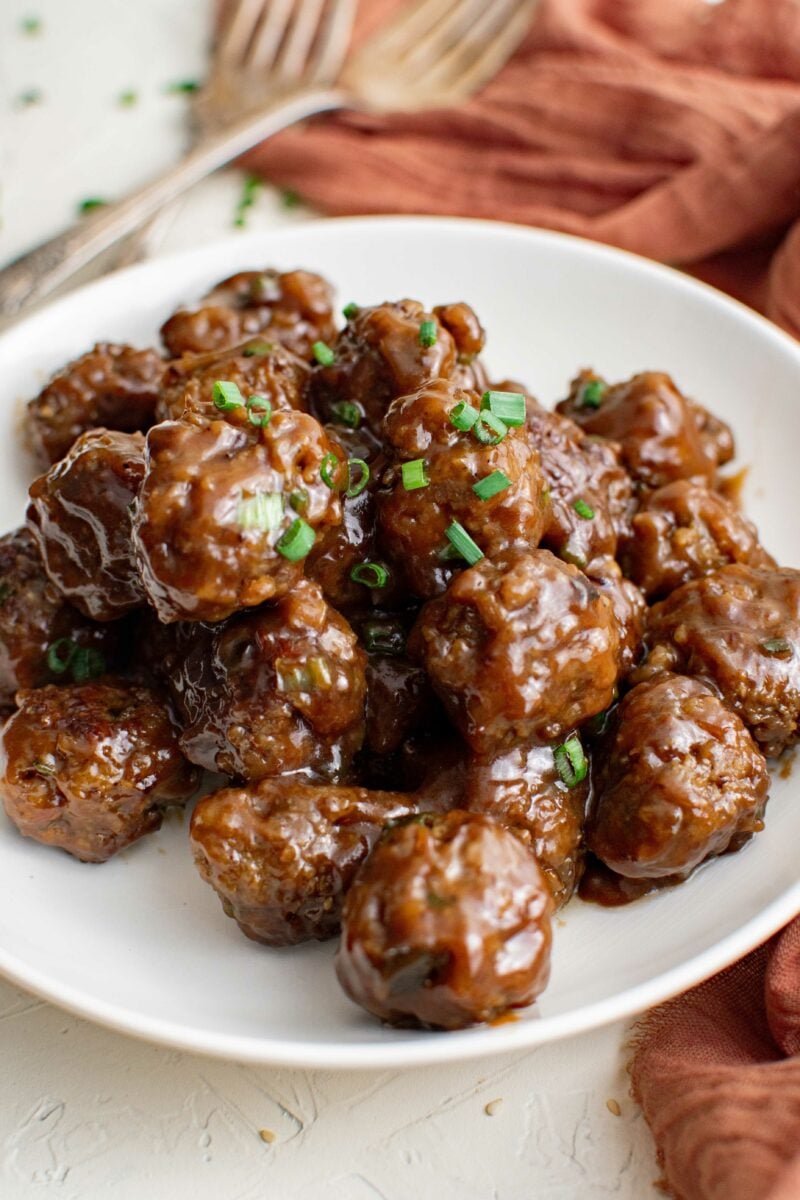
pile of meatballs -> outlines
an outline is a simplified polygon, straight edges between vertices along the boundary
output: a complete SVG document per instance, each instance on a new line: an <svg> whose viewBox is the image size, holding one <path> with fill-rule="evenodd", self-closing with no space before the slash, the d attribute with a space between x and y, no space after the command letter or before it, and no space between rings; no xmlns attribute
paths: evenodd
<svg viewBox="0 0 800 1200"><path fill-rule="evenodd" d="M658 372L614 384L583 370L554 412L544 408L516 381L489 379L481 359L485 332L467 303L426 307L409 299L336 311L330 284L312 272L263 270L236 274L162 325L163 351L100 343L55 375L28 407L25 430L42 472L31 486L25 526L0 539L0 703L4 709L2 800L18 832L88 862L101 862L158 827L168 806L185 804L209 771L189 825L195 866L245 935L272 948L340 936L336 971L347 996L385 1022L454 1030L533 1003L548 980L552 915L575 893L612 905L682 880L710 857L740 849L762 826L769 782L766 761L797 740L800 715L800 572L778 567L732 499L718 470L735 454L731 430Z"/></svg>

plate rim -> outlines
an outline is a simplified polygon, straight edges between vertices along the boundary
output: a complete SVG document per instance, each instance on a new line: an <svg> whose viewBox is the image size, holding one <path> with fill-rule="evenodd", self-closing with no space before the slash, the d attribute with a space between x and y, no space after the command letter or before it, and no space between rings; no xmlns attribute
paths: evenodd
<svg viewBox="0 0 800 1200"><path fill-rule="evenodd" d="M587 1032L617 1020L627 1019L696 985L762 944L800 911L800 879L738 929L686 961L618 994L562 1014L452 1033L414 1033L408 1041L286 1042L278 1038L203 1032L108 1001L98 1000L90 992L61 982L0 946L0 973L13 983L80 1017L122 1034L176 1049L230 1061L289 1067L364 1070L411 1067L474 1059L540 1045ZM718 308L726 309L800 364L800 344L765 317L711 285L641 255L573 235L511 223L453 217L377 216L317 218L284 228L231 235L151 259L92 281L44 306L0 332L0 357L13 352L16 339L24 339L31 325L69 310L77 297L102 297L103 292L115 292L132 278L186 267L199 258L235 249L237 256L267 254L282 242L301 242L311 227L324 237L341 229L382 228L411 236L422 231L447 229L510 241L522 238L533 243L555 245L596 260L626 263L634 272L689 294L704 294Z"/></svg>

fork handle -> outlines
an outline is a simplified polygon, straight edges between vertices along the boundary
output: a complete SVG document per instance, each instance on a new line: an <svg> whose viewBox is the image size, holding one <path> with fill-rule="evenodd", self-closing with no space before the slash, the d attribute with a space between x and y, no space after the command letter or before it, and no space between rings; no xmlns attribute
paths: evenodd
<svg viewBox="0 0 800 1200"><path fill-rule="evenodd" d="M45 297L103 252L137 228L163 205L175 199L204 178L263 140L312 115L344 107L350 102L344 92L332 88L291 94L199 143L179 163L120 201L99 209L83 221L18 258L0 271L0 319L15 316Z"/></svg>

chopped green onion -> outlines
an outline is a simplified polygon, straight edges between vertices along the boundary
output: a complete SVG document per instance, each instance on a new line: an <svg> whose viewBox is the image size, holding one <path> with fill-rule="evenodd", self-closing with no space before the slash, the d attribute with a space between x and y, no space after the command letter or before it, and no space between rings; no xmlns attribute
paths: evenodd
<svg viewBox="0 0 800 1200"><path fill-rule="evenodd" d="M427 903L430 908L436 910L442 910L451 906L456 902L454 896L444 897L432 891L428 891L427 896Z"/></svg>
<svg viewBox="0 0 800 1200"><path fill-rule="evenodd" d="M466 402L461 401L450 410L449 417L451 424L461 431L468 431L473 428L480 415L479 411Z"/></svg>
<svg viewBox="0 0 800 1200"><path fill-rule="evenodd" d="M445 534L453 548L461 558L467 561L468 565L474 565L484 557L483 553L461 524L455 521L446 529Z"/></svg>
<svg viewBox="0 0 800 1200"><path fill-rule="evenodd" d="M348 485L345 491L345 496L350 499L355 498L361 494L366 487L370 477L370 469L367 463L363 459L357 458L352 458L347 461L348 481ZM359 472L359 476L355 482L353 482L354 469Z"/></svg>
<svg viewBox="0 0 800 1200"><path fill-rule="evenodd" d="M356 403L351 401L340 401L335 403L331 407L331 412L337 422L349 428L356 429L360 426L362 418L361 411Z"/></svg>
<svg viewBox="0 0 800 1200"><path fill-rule="evenodd" d="M477 496L483 501L488 500L511 486L511 481L501 470L496 470L472 485L472 489Z"/></svg>
<svg viewBox="0 0 800 1200"><path fill-rule="evenodd" d="M274 665L279 690L286 692L310 692L319 688L330 688L333 682L333 674L328 660L321 656L314 656L307 660L293 660L285 658L276 659Z"/></svg>
<svg viewBox="0 0 800 1200"><path fill-rule="evenodd" d="M271 353L275 348L274 343L269 342L262 340L255 340L242 349L242 355L247 357L256 356L262 356Z"/></svg>
<svg viewBox="0 0 800 1200"><path fill-rule="evenodd" d="M581 498L579 498L574 502L573 507L578 516L585 520L590 520L594 518L595 512L587 502Z"/></svg>
<svg viewBox="0 0 800 1200"><path fill-rule="evenodd" d="M246 403L246 407L249 421L252 425L262 428L269 424L272 414L272 405L270 400L265 396L258 394L252 394Z"/></svg>
<svg viewBox="0 0 800 1200"><path fill-rule="evenodd" d="M195 93L200 90L200 83L195 80L184 80L170 83L166 85L165 92L169 94L190 94Z"/></svg>
<svg viewBox="0 0 800 1200"><path fill-rule="evenodd" d="M84 215L103 207L108 203L104 199L97 197L90 197L81 201L78 206L79 214Z"/></svg>
<svg viewBox="0 0 800 1200"><path fill-rule="evenodd" d="M76 654L78 647L74 640L69 638L62 638L50 645L47 652L46 661L48 669L53 673L58 675L63 674L68 670Z"/></svg>
<svg viewBox="0 0 800 1200"><path fill-rule="evenodd" d="M40 33L42 29L42 23L39 17L32 16L24 17L20 22L20 29L23 34L30 36L34 36Z"/></svg>
<svg viewBox="0 0 800 1200"><path fill-rule="evenodd" d="M309 497L308 492L304 489L299 489L290 493L289 500L290 506L298 513L307 506Z"/></svg>
<svg viewBox="0 0 800 1200"><path fill-rule="evenodd" d="M479 413L478 417L471 430L480 443L495 445L502 441L508 432L508 428L504 422L489 410L487 409Z"/></svg>
<svg viewBox="0 0 800 1200"><path fill-rule="evenodd" d="M237 507L237 524L244 529L257 529L263 531L274 531L279 527L283 516L284 506L282 493L257 491L253 496L240 497Z"/></svg>
<svg viewBox="0 0 800 1200"><path fill-rule="evenodd" d="M490 412L507 426L520 426L524 424L526 415L525 395L518 393L489 390L484 393L481 400L481 410Z"/></svg>
<svg viewBox="0 0 800 1200"><path fill-rule="evenodd" d="M212 396L215 407L222 411L230 411L245 404L244 399L238 386L235 382L218 380L213 383Z"/></svg>
<svg viewBox="0 0 800 1200"><path fill-rule="evenodd" d="M315 342L312 347L313 356L320 365L326 367L332 365L335 360L335 353L326 343L320 340Z"/></svg>
<svg viewBox="0 0 800 1200"><path fill-rule="evenodd" d="M431 319L427 319L421 322L419 329L419 344L423 347L429 348L435 344L437 340L437 326L435 321Z"/></svg>
<svg viewBox="0 0 800 1200"><path fill-rule="evenodd" d="M353 582L360 583L372 589L383 588L387 582L390 575L387 569L380 564L366 560L351 569L350 577Z"/></svg>
<svg viewBox="0 0 800 1200"><path fill-rule="evenodd" d="M119 94L118 99L118 103L123 107L133 107L138 101L138 94L135 90L129 89Z"/></svg>
<svg viewBox="0 0 800 1200"><path fill-rule="evenodd" d="M323 459L320 468L320 475L323 481L330 490L340 490L341 485L337 483L334 474L340 467L341 461L335 453L327 453Z"/></svg>
<svg viewBox="0 0 800 1200"><path fill-rule="evenodd" d="M253 205L263 185L263 180L258 175L250 174L245 179L236 208L233 225L238 228L245 228L247 212Z"/></svg>
<svg viewBox="0 0 800 1200"><path fill-rule="evenodd" d="M32 769L35 773L44 778L52 777L56 774L57 768L54 762L40 759L35 759L32 765Z"/></svg>
<svg viewBox="0 0 800 1200"><path fill-rule="evenodd" d="M577 398L577 405L581 407L597 409L601 406L604 395L607 389L607 384L599 379L591 379L580 387Z"/></svg>
<svg viewBox="0 0 800 1200"><path fill-rule="evenodd" d="M316 538L313 528L299 516L276 543L276 550L289 561L295 562L305 558L313 546Z"/></svg>
<svg viewBox="0 0 800 1200"><path fill-rule="evenodd" d="M105 659L101 652L93 647L78 647L74 655L71 666L73 680L78 684L84 683L103 674L106 669Z"/></svg>
<svg viewBox="0 0 800 1200"><path fill-rule="evenodd" d="M364 645L368 652L394 655L403 653L406 646L406 635L401 625L393 621L383 621L374 619L364 623L362 634Z"/></svg>
<svg viewBox="0 0 800 1200"><path fill-rule="evenodd" d="M426 462L422 459L418 459L402 463L401 471L403 488L407 491L420 489L429 486L429 480L426 475Z"/></svg>
<svg viewBox="0 0 800 1200"><path fill-rule="evenodd" d="M290 188L286 188L281 191L281 201L282 205L285 209L290 210L297 208L302 203L302 199L300 195L295 189Z"/></svg>
<svg viewBox="0 0 800 1200"><path fill-rule="evenodd" d="M792 646L790 642L783 638L769 638L760 643L761 648L769 655L779 657L789 657L792 653Z"/></svg>
<svg viewBox="0 0 800 1200"><path fill-rule="evenodd" d="M588 772L588 761L582 747L581 741L577 734L573 734L562 744L554 748L553 753L557 769L562 780L568 788L572 788L585 779Z"/></svg>
<svg viewBox="0 0 800 1200"><path fill-rule="evenodd" d="M348 321L354 318L359 313L359 306L354 302L350 302L342 310L343 315Z"/></svg>
<svg viewBox="0 0 800 1200"><path fill-rule="evenodd" d="M582 570L587 566L587 560L582 555L574 553L570 548L568 541L561 548L558 555L562 560L575 566Z"/></svg>
<svg viewBox="0 0 800 1200"><path fill-rule="evenodd" d="M257 304L263 303L267 304L276 302L280 298L281 290L274 271L255 275L250 281L247 288L247 294L250 301Z"/></svg>

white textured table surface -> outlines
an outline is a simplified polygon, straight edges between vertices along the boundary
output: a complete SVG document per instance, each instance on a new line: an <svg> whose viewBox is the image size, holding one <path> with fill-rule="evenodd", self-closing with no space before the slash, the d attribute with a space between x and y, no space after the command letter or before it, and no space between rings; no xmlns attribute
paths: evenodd
<svg viewBox="0 0 800 1200"><path fill-rule="evenodd" d="M49 1191L65 1200L174 1200L407 1200L549 1200L590 1197L646 1200L658 1175L650 1135L628 1092L624 1025L522 1055L444 1068L364 1074L277 1070L221 1063L142 1044L73 1018L0 982L0 1196L5 1200L31 1200ZM69 223L81 199L92 196L112 198L171 160L183 145L185 99L165 93L165 85L202 74L208 7L199 0L0 0L0 263ZM195 190L163 235L159 249L182 248L229 232L242 177L232 171ZM266 192L251 212L250 229L308 217L283 211L278 196ZM32 36L20 31L23 19L40 18L41 30ZM138 94L134 106L121 107L118 96L131 88ZM41 102L25 105L21 97L38 88Z"/></svg>

